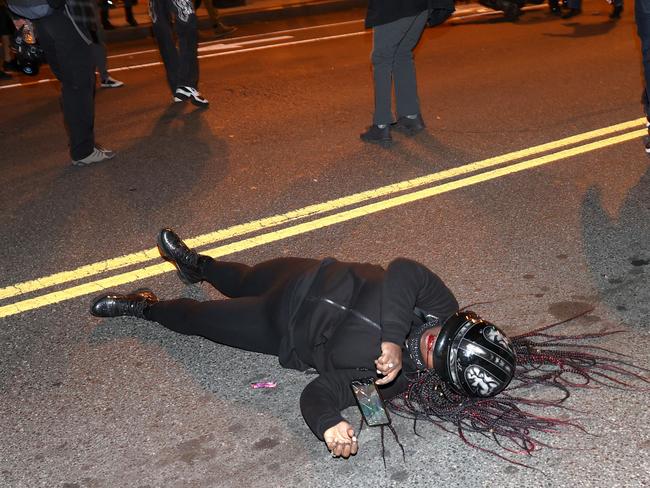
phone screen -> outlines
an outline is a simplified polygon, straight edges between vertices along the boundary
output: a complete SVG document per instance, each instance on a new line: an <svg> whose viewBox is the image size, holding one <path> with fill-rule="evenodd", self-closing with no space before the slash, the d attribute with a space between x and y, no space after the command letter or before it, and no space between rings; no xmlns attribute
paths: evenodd
<svg viewBox="0 0 650 488"><path fill-rule="evenodd" d="M363 416L366 422L369 426L373 426L389 424L390 420L383 401L375 384L373 378L365 378L351 381L351 386L357 402Z"/></svg>

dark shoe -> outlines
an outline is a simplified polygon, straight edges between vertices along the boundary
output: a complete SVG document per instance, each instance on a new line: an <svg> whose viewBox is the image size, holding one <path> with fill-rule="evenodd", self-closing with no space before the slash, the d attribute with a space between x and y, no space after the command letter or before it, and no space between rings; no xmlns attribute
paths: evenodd
<svg viewBox="0 0 650 488"><path fill-rule="evenodd" d="M138 24L133 15L132 7L130 6L126 6L125 4L124 8L125 12L125 18L128 24L132 26L137 26Z"/></svg>
<svg viewBox="0 0 650 488"><path fill-rule="evenodd" d="M505 6L504 11L504 16L507 21L517 21L521 13L520 7L516 3L512 2L508 2Z"/></svg>
<svg viewBox="0 0 650 488"><path fill-rule="evenodd" d="M10 80L12 79L12 75L1 70L0 71L0 80Z"/></svg>
<svg viewBox="0 0 650 488"><path fill-rule="evenodd" d="M611 19L615 20L620 19L623 9L623 5L618 5L620 6L614 6L614 7L609 17Z"/></svg>
<svg viewBox="0 0 650 488"><path fill-rule="evenodd" d="M162 257L166 260L174 264L177 268L179 277L185 284L193 284L204 280L200 266L201 260L201 256L197 253L189 248L175 232L168 228L161 230L157 238L158 249Z"/></svg>
<svg viewBox="0 0 650 488"><path fill-rule="evenodd" d="M129 316L146 319L145 312L148 307L158 302L156 295L151 290L141 289L125 295L119 294L108 294L100 296L94 299L89 312L94 316L99 317L108 317Z"/></svg>
<svg viewBox="0 0 650 488"><path fill-rule="evenodd" d="M566 12L562 15L563 20L564 19L568 19L578 15L581 14L581 9L571 8Z"/></svg>
<svg viewBox="0 0 650 488"><path fill-rule="evenodd" d="M226 25L221 22L218 22L213 25L214 37L219 38L225 37L231 34L237 30L237 28L233 26Z"/></svg>
<svg viewBox="0 0 650 488"><path fill-rule="evenodd" d="M3 70L5 71L9 71L20 72L20 69L15 59L14 60L8 61L4 61L3 66Z"/></svg>
<svg viewBox="0 0 650 488"><path fill-rule="evenodd" d="M371 125L364 133L360 134L360 138L365 142L377 144L385 148L389 148L392 144L392 138L390 132L390 125L385 126L387 127L381 128L376 125Z"/></svg>
<svg viewBox="0 0 650 488"><path fill-rule="evenodd" d="M411 118L404 116L399 117L397 121L391 125L393 129L408 136L413 136L425 129L425 124L422 118L421 114L417 114L416 118Z"/></svg>

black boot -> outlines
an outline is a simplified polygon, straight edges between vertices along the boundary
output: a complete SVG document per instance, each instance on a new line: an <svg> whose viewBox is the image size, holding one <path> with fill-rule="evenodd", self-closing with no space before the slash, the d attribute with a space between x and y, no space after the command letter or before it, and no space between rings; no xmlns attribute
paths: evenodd
<svg viewBox="0 0 650 488"><path fill-rule="evenodd" d="M157 240L159 252L164 259L172 263L177 267L179 277L185 284L191 284L203 281L203 277L200 265L204 258L189 248L175 232L168 228L160 230Z"/></svg>
<svg viewBox="0 0 650 488"><path fill-rule="evenodd" d="M145 312L148 307L158 302L158 299L152 291L145 289L141 289L125 295L111 293L100 296L94 299L89 312L96 317L106 317L129 316L146 319Z"/></svg>

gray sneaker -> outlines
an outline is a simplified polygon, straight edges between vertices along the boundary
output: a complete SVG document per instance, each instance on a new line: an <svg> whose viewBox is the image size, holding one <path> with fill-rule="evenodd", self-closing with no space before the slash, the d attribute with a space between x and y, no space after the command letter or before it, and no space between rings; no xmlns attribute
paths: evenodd
<svg viewBox="0 0 650 488"><path fill-rule="evenodd" d="M81 159L72 161L72 165L77 166L86 166L95 163L111 159L115 156L115 152L107 149L105 149L100 146L95 146L92 153L85 157Z"/></svg>

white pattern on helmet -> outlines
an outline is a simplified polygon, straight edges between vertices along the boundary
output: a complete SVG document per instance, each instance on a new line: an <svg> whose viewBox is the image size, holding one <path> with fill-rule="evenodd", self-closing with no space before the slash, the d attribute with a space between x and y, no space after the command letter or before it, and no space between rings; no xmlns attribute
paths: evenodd
<svg viewBox="0 0 650 488"><path fill-rule="evenodd" d="M497 380L481 367L476 365L471 365L465 371L465 379L473 390L478 392L482 396L490 396L495 389L498 388L499 384Z"/></svg>
<svg viewBox="0 0 650 488"><path fill-rule="evenodd" d="M499 330L492 326L486 327L483 331L484 337L491 342L500 346L503 348L508 349L509 347L509 341Z"/></svg>

